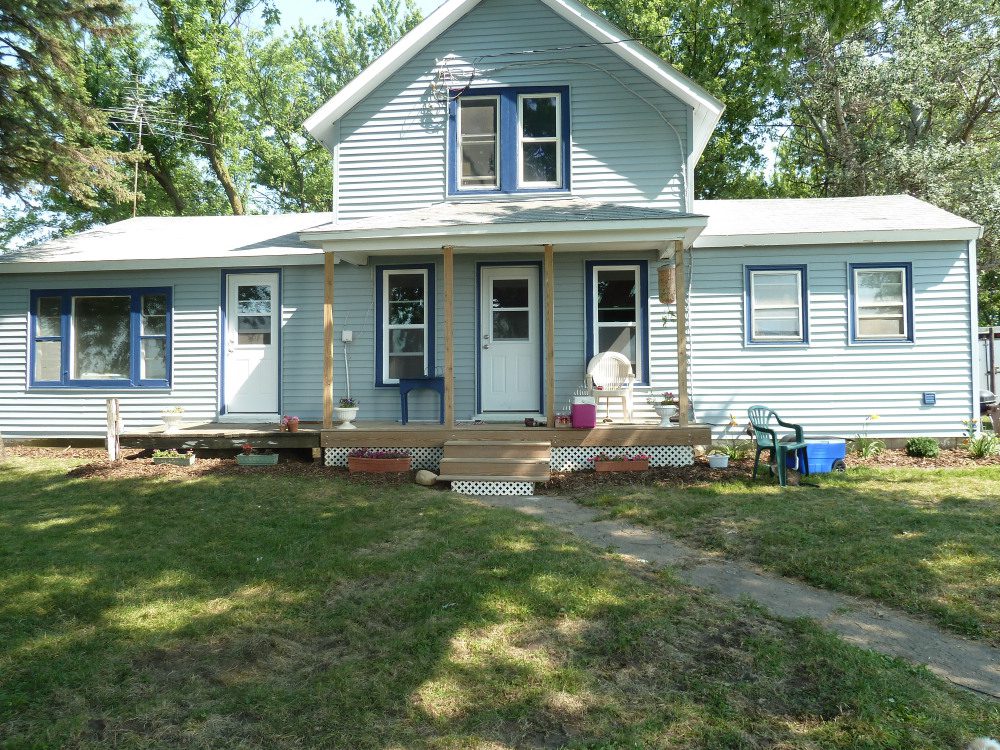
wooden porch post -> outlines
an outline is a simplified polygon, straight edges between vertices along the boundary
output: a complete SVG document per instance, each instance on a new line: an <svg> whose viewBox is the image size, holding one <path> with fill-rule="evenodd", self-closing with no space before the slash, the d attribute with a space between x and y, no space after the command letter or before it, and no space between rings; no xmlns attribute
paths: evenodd
<svg viewBox="0 0 1000 750"><path fill-rule="evenodd" d="M554 307L554 250L552 244L544 244L544 263L543 267L544 279L545 372L545 403L547 426L551 428L555 426L555 371L554 364L555 342Z"/></svg>
<svg viewBox="0 0 1000 750"><path fill-rule="evenodd" d="M323 429L333 429L333 418L334 336L333 316L334 294L334 271L335 257L332 251L324 252L324 287L323 332L324 349L323 358Z"/></svg>
<svg viewBox="0 0 1000 750"><path fill-rule="evenodd" d="M682 241L674 241L675 265L676 317L677 346L678 396L679 417L678 426L683 428L689 426L689 404L687 338L686 326L688 305L685 280L686 276L684 247Z"/></svg>
<svg viewBox="0 0 1000 750"><path fill-rule="evenodd" d="M445 353L444 376L444 397L445 427L454 428L454 311L453 246L443 246L444 314L444 345Z"/></svg>

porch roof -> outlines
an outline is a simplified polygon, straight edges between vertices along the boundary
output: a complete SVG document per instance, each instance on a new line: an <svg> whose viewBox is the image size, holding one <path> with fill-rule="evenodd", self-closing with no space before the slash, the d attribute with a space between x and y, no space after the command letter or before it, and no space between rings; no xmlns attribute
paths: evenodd
<svg viewBox="0 0 1000 750"><path fill-rule="evenodd" d="M355 220L328 222L300 232L303 241L318 243L329 252L364 252L437 251L445 245L461 248L493 248L512 249L550 245L579 249L611 243L624 249L634 249L637 244L651 249L678 239L689 245L709 220L707 216L644 206L636 206L566 197L498 200L451 200L408 211L386 213Z"/></svg>

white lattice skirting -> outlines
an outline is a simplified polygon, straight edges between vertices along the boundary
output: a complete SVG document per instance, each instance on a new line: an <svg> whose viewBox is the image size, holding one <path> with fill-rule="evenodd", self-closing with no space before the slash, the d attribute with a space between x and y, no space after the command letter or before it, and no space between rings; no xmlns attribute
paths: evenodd
<svg viewBox="0 0 1000 750"><path fill-rule="evenodd" d="M627 447L605 446L581 446L577 447L552 447L550 464L552 471L575 471L588 469L592 467L590 459L600 454L613 458L644 454L649 456L651 467L675 467L692 465L694 461L693 449L689 446L633 446ZM412 463L413 469L426 469L437 473L443 453L443 448L429 447L412 448L404 447L385 448L385 450L407 451L413 458ZM324 465L330 467L346 467L348 454L353 448L324 448Z"/></svg>
<svg viewBox="0 0 1000 750"><path fill-rule="evenodd" d="M577 471L592 468L591 459L602 454L610 458L622 458L643 454L650 457L650 467L676 467L692 465L694 461L694 452L691 446L630 446L626 447L577 446L573 447L552 447L550 466L553 471Z"/></svg>
<svg viewBox="0 0 1000 750"><path fill-rule="evenodd" d="M418 448L402 447L386 447L378 450L397 451L409 453L412 458L411 464L413 469L424 469L435 472L439 471L439 464L443 454L443 449L439 447L422 447ZM346 467L348 455L354 448L324 448L324 465L328 467Z"/></svg>
<svg viewBox="0 0 1000 750"><path fill-rule="evenodd" d="M534 492L534 483L529 481L476 481L456 480L451 482L452 491L471 496L532 496Z"/></svg>

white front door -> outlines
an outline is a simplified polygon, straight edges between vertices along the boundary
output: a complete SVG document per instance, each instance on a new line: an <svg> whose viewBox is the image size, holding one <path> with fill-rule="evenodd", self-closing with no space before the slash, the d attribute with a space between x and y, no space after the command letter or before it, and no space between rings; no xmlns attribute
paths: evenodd
<svg viewBox="0 0 1000 750"><path fill-rule="evenodd" d="M273 416L279 411L279 341L280 308L278 275L274 273L248 273L227 275L226 330L224 372L224 401L226 414L234 417Z"/></svg>
<svg viewBox="0 0 1000 750"><path fill-rule="evenodd" d="M481 271L480 330L480 411L485 412L500 412L538 414L540 409L541 339L539 307L539 270L537 266L486 266Z"/></svg>

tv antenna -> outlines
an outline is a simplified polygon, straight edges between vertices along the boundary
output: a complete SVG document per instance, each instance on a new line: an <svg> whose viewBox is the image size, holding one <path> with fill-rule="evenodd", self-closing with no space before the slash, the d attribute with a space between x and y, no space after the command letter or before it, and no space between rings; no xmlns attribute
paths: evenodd
<svg viewBox="0 0 1000 750"><path fill-rule="evenodd" d="M140 75L136 74L133 79L133 86L126 95L121 106L101 108L108 116L108 124L119 132L136 136L138 154L134 166L132 200L132 217L136 218L137 212L139 163L144 152L143 134L154 135L171 139L188 141L202 145L208 144L209 140L199 134L193 126L178 117L161 101L144 89Z"/></svg>

